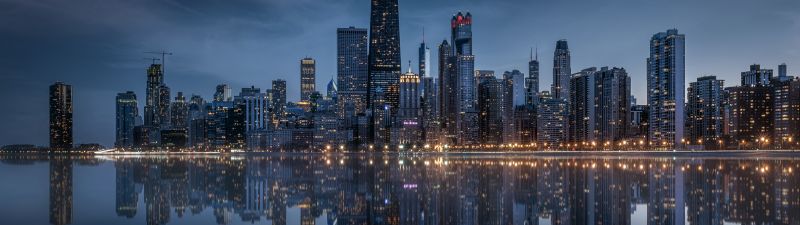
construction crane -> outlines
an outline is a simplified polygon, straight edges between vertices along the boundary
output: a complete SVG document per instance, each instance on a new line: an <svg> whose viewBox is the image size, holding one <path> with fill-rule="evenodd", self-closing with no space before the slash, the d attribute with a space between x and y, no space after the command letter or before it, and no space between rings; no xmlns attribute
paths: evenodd
<svg viewBox="0 0 800 225"><path fill-rule="evenodd" d="M157 60L158 61L161 59L154 57L149 57L151 58L146 57L143 59L148 60L152 60L152 64L155 64Z"/></svg>
<svg viewBox="0 0 800 225"><path fill-rule="evenodd" d="M162 69L162 73L165 73L165 56L168 55L173 55L173 53L165 51L166 50L162 50L160 51L151 51L145 52L143 53L152 54L161 55Z"/></svg>

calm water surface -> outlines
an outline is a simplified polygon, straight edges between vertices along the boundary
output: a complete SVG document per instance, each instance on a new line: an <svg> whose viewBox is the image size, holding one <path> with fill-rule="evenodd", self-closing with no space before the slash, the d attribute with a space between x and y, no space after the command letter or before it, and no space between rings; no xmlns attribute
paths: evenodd
<svg viewBox="0 0 800 225"><path fill-rule="evenodd" d="M158 156L139 157L107 156L100 157L30 156L0 155L0 224L279 224L618 224L800 224L800 159L792 156L726 157L674 157L652 156L631 157L519 156L433 155L411 156L360 154L326 155L322 154L268 154L235 156L174 157Z"/></svg>

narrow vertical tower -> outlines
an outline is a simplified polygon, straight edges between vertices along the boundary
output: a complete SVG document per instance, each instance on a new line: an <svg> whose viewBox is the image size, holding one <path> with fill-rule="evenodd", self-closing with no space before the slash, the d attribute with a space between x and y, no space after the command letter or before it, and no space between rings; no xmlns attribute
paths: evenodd
<svg viewBox="0 0 800 225"><path fill-rule="evenodd" d="M555 99L564 99L568 98L569 94L569 85L571 73L571 64L570 53L567 42L566 40L562 39L557 42L556 48L554 52L553 77L553 85L551 89L552 97Z"/></svg>
<svg viewBox="0 0 800 225"><path fill-rule="evenodd" d="M685 67L685 36L678 33L678 29L670 29L653 35L650 42L650 56L647 60L648 104L650 108L649 121L649 132L650 142L654 145L667 148L672 147L680 147L684 137L684 109L685 95L684 91Z"/></svg>
<svg viewBox="0 0 800 225"><path fill-rule="evenodd" d="M312 93L314 93L315 89L315 60L307 57L300 60L301 92L301 101L305 101L308 102Z"/></svg>
<svg viewBox="0 0 800 225"><path fill-rule="evenodd" d="M463 14L459 12L451 18L451 38L453 46L453 57L450 61L454 62L455 68L456 85L455 92L457 104L457 116L456 127L457 135L456 140L459 145L477 144L479 137L477 107L477 90L474 69L474 62L475 58L472 52L472 17L470 13Z"/></svg>
<svg viewBox="0 0 800 225"><path fill-rule="evenodd" d="M368 93L367 97L368 107L371 111L372 117L371 129L373 134L373 142L379 145L388 142L391 118L396 114L399 103L399 78L401 71L401 65L398 4L398 0L371 0L370 30L370 42L368 58Z"/></svg>
<svg viewBox="0 0 800 225"><path fill-rule="evenodd" d="M51 151L66 151L72 149L73 143L73 119L72 115L73 111L72 98L72 87L62 82L57 82L50 86L49 106L50 116L49 124L50 122L50 145Z"/></svg>
<svg viewBox="0 0 800 225"><path fill-rule="evenodd" d="M399 78L401 71L401 65L399 23L398 0L371 0L371 6L370 29L369 63L368 67L369 73L369 85L370 97L374 97L375 92L379 89L385 92L391 88L388 87L399 84ZM386 93L388 102L392 106L396 107L398 103L397 100L399 93Z"/></svg>

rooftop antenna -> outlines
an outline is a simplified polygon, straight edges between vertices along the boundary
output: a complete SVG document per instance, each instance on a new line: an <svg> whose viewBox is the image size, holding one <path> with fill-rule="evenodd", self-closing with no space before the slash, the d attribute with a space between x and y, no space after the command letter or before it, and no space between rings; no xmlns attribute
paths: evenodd
<svg viewBox="0 0 800 225"><path fill-rule="evenodd" d="M408 60L408 73L412 73L411 68L411 60Z"/></svg>
<svg viewBox="0 0 800 225"><path fill-rule="evenodd" d="M165 56L168 55L173 55L173 53L165 51L166 50L162 50L160 51L153 51L143 52L145 53L152 54L161 55L162 67L162 73L165 73Z"/></svg>
<svg viewBox="0 0 800 225"><path fill-rule="evenodd" d="M422 42L424 45L425 41L425 30L423 25L422 30Z"/></svg>

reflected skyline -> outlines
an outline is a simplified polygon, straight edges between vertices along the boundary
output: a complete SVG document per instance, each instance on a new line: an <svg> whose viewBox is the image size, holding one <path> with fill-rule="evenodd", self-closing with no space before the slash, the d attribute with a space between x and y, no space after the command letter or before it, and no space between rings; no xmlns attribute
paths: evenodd
<svg viewBox="0 0 800 225"><path fill-rule="evenodd" d="M800 220L800 179L794 172L800 167L800 160L792 158L763 157L745 161L733 158L541 157L522 156L490 157L467 155L419 155L413 156L373 154L266 154L264 155L195 157L71 157L64 156L42 157L2 155L0 159L4 166L49 167L49 224L76 224L80 221L101 221L119 224L448 224L795 224ZM82 196L78 187L88 187L79 181L85 172L111 167L114 180L92 178L92 184L113 187L114 193L96 193L98 198L113 200L113 205L105 205ZM79 213L72 208L114 208L115 215ZM12 176L3 180L20 179Z"/></svg>

